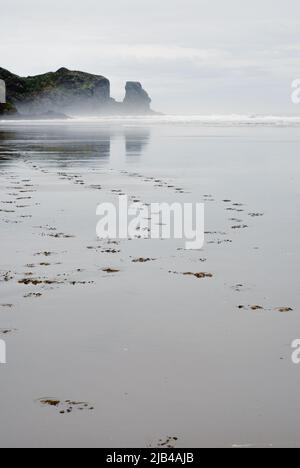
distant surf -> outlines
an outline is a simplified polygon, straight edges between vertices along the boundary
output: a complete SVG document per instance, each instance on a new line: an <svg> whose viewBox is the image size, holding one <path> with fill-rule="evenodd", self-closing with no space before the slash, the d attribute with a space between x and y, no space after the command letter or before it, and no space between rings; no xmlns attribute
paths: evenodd
<svg viewBox="0 0 300 468"><path fill-rule="evenodd" d="M218 127L257 126L284 127L296 127L300 126L300 116L257 115L249 115L231 114L229 115L215 114L213 115L163 115L123 116L125 115L115 116L82 117L76 116L68 121L55 119L51 120L24 120L20 119L16 120L0 120L0 124L21 124L34 125L42 123L46 123L50 125L61 123L68 125L75 123L110 124L115 124L143 125L147 124L151 125L162 124L188 124L193 125Z"/></svg>

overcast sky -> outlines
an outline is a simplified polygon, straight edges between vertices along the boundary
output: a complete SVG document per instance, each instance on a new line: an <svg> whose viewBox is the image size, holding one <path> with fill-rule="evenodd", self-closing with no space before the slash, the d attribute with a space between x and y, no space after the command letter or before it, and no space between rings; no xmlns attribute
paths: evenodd
<svg viewBox="0 0 300 468"><path fill-rule="evenodd" d="M0 0L1 11L0 42L0 66L23 76L43 73L63 66L106 76L111 80L112 96L122 99L125 80L140 80L153 99L153 107L157 110L175 113L271 113L300 114L300 107L291 103L291 82L300 76L300 0L103 0Z"/></svg>

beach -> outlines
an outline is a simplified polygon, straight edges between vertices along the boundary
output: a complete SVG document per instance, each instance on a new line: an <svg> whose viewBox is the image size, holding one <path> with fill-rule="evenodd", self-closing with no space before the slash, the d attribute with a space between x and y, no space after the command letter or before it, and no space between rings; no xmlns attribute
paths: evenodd
<svg viewBox="0 0 300 468"><path fill-rule="evenodd" d="M169 118L162 116L142 119L121 118L39 122L0 122L0 231L1 253L0 280L0 337L7 346L7 364L0 365L1 391L0 447L175 447L299 447L300 369L292 361L291 343L300 336L298 264L300 260L299 237L300 119L275 117ZM186 250L184 240L125 239L105 240L96 238L97 206L102 203L116 203L122 193L133 203L205 203L205 244L201 250Z"/></svg>

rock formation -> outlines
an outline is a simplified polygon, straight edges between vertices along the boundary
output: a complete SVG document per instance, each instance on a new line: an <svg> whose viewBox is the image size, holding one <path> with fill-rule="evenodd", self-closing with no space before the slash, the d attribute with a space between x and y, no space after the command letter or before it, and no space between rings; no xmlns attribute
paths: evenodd
<svg viewBox="0 0 300 468"><path fill-rule="evenodd" d="M7 102L11 103L16 106L19 112L25 114L35 114L51 112L59 112L75 114L79 112L84 113L93 113L99 105L102 109L109 103L110 97L110 85L108 80L101 76L97 76L79 72L72 72L63 68L54 73L49 73L42 75L24 78L20 77L0 68L0 78L5 80L7 93Z"/></svg>
<svg viewBox="0 0 300 468"><path fill-rule="evenodd" d="M6 100L11 110L16 108L22 116L28 116L66 114L71 116L82 115L133 114L148 114L153 113L150 108L151 99L143 89L141 84L136 82L126 82L126 95L123 103L117 102L110 97L110 81L105 77L77 71L71 71L63 67L57 71L36 76L22 77L11 73L4 69L0 68L0 79L5 81L6 87Z"/></svg>
<svg viewBox="0 0 300 468"><path fill-rule="evenodd" d="M151 112L150 106L151 100L147 93L142 87L141 83L137 82L126 82L126 93L125 98L123 102L125 110L131 113L136 113L145 114Z"/></svg>

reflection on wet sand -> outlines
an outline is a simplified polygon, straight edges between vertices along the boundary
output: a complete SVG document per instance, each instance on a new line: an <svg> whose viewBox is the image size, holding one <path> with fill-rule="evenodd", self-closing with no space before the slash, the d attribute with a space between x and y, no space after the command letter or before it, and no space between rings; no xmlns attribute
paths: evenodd
<svg viewBox="0 0 300 468"><path fill-rule="evenodd" d="M291 366L289 345L299 327L299 226L294 214L298 199L299 147L298 129L227 129L220 136L220 130L186 126L170 127L132 128L127 125L83 125L75 122L71 125L0 125L0 234L1 256L0 279L0 337L7 343L8 365L2 368L0 414L8 424L0 425L0 446L59 446L148 447L235 446L298 445L299 372ZM98 239L96 233L96 210L100 203L118 203L121 193L132 203L140 202L146 206L154 202L177 203L204 202L206 214L205 245L201 251L186 251L183 239L155 240L138 235L129 239ZM287 229L278 229L278 220L282 220ZM158 219L144 218L158 224Z"/></svg>
<svg viewBox="0 0 300 468"><path fill-rule="evenodd" d="M0 130L0 164L5 161L20 157L24 158L28 155L31 160L46 160L48 164L54 163L61 167L71 164L91 163L96 161L104 163L109 162L111 154L111 145L113 140L124 138L126 157L140 157L148 144L150 139L150 130L145 128L133 128L129 129L119 128L106 128L78 126L35 126L33 127L16 125L8 130Z"/></svg>
<svg viewBox="0 0 300 468"><path fill-rule="evenodd" d="M143 128L141 129L128 129L125 131L126 149L126 153L127 157L140 157L147 146L149 142L150 138L150 130Z"/></svg>

